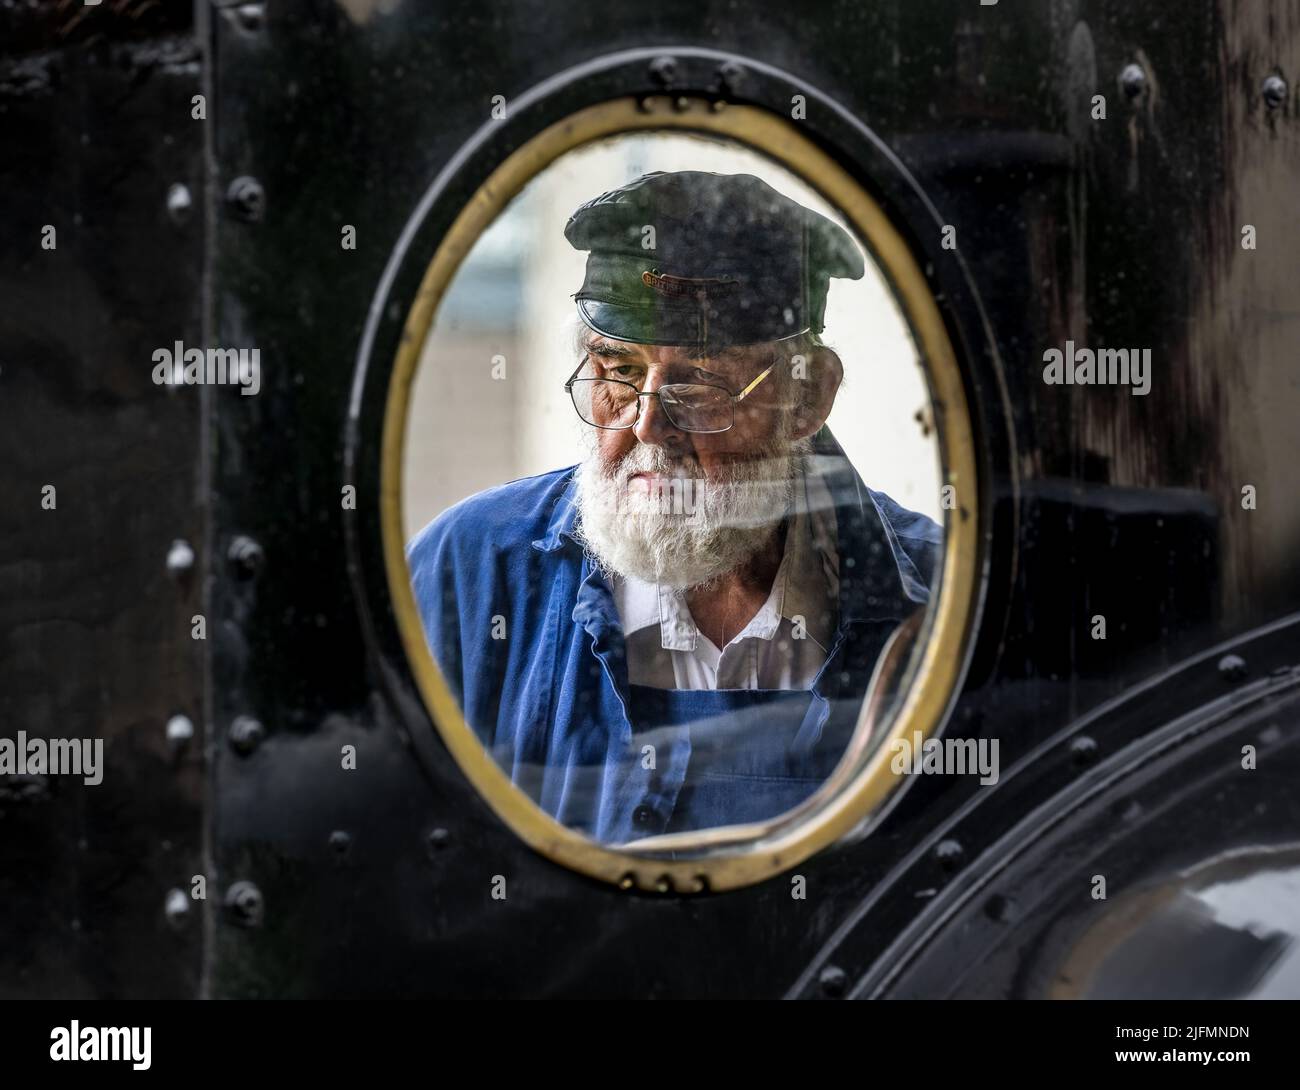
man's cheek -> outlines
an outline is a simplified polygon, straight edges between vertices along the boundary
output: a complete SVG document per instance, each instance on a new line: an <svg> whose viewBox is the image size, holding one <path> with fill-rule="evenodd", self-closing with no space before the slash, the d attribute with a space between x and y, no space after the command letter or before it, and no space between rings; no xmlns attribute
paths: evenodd
<svg viewBox="0 0 1300 1090"><path fill-rule="evenodd" d="M626 451L620 449L622 445L610 432L602 432L597 442L597 456L599 464L603 473L608 476L612 474L626 455Z"/></svg>
<svg viewBox="0 0 1300 1090"><path fill-rule="evenodd" d="M737 442L744 450L754 452L768 452L774 446L788 440L787 422L789 414L774 412L767 412L746 421L743 429L739 429Z"/></svg>

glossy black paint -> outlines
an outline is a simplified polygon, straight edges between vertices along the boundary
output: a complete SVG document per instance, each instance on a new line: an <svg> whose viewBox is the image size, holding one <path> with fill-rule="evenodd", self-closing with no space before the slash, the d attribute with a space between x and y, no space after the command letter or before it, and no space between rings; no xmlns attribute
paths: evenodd
<svg viewBox="0 0 1300 1090"><path fill-rule="evenodd" d="M204 904L167 915L167 894L207 871L204 848L209 801L201 736L181 746L168 743L167 722L176 714L204 723L205 644L191 640L191 617L203 611L205 518L201 394L153 385L151 351L177 340L200 345L205 227L202 211L168 211L169 188L183 185L202 204L204 127L190 118L190 96L201 91L201 53L189 15L136 4L105 18L66 5L0 4L0 512L0 734L103 738L106 769L100 786L55 776L0 777L0 997L188 996L199 991L203 965ZM177 539L187 541L199 559L193 567L167 567ZM41 509L42 487L55 485L55 510ZM56 249L42 249L42 227L54 226Z"/></svg>
<svg viewBox="0 0 1300 1090"><path fill-rule="evenodd" d="M698 995L1040 994L1092 911L1088 877L1106 868L1112 897L1228 848L1277 843L1294 825L1284 771L1223 787L1232 750L1269 714L1286 738L1295 724L1288 678L1257 679L1300 662L1293 624L1242 635L1300 610L1293 489L1300 393L1291 361L1300 288L1286 257L1300 246L1290 200L1300 159L1293 91L1269 106L1264 79L1300 68L1300 23L1285 3L1004 1L992 8L924 2L729 5L673 2L557 12L551 5L271 0L259 19L200 2L194 20L40 26L10 3L0 115L13 160L0 381L17 524L4 549L3 686L9 723L58 735L59 716L109 737L118 788L59 790L49 805L0 804L4 923L47 917L37 934L1 927L0 982L7 994L398 995ZM939 777L918 779L866 838L802 864L809 897L792 901L788 876L738 893L687 898L624 894L559 868L520 845L465 783L429 724L397 642L378 551L378 442L385 383L415 284L449 220L500 158L548 122L607 96L667 89L785 107L794 92L809 96L807 129L884 201L930 276L966 370L982 453L986 583L968 678L948 731L998 737L1006 776L996 789ZM261 350L262 393L152 387L148 351L177 339ZM1041 353L1066 341L1153 349L1152 394L1045 386ZM154 756L174 709L206 723L208 790L196 752L179 773ZM1096 800L1176 814L1192 845L1142 818L1108 839ZM52 271L39 252L39 224L95 209ZM200 872L211 889L178 934L165 925L164 896ZM98 64L133 43L156 54L179 37L180 71ZM179 591L163 564L175 536L197 547L195 578ZM72 528L44 524L38 485L54 475ZM1218 672L1219 645L1235 639L1251 676L1237 689ZM188 183L195 212L181 231L166 214L167 187ZM229 744L240 717L265 729L256 747ZM188 115L196 87L210 94L207 129ZM1280 741L1260 753L1285 771L1293 748ZM95 272L95 290L68 295L65 278ZM207 613L207 643L190 640L189 614ZM65 940L72 910L97 940ZM1137 96L1120 86L1130 63L1146 76ZM495 94L512 104L506 123L488 118ZM957 226L959 251L940 248L941 225ZM1106 95L1108 120L1089 117L1091 94ZM1258 227L1259 249L1240 249L1244 223ZM1258 510L1240 507L1244 484L1259 488ZM97 136L89 146L64 136L80 123ZM1107 615L1107 640L1089 637L1095 613ZM489 898L493 875L507 877L507 900ZM342 226L356 226L358 249L340 248ZM357 510L342 510L343 485L356 485ZM356 771L341 768L342 746L356 746Z"/></svg>

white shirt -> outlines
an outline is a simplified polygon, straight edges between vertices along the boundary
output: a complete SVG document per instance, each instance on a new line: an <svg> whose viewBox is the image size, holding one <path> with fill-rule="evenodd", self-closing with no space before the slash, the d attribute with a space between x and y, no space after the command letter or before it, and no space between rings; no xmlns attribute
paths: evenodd
<svg viewBox="0 0 1300 1090"><path fill-rule="evenodd" d="M632 577L616 577L612 583L613 596L624 631L630 684L672 689L808 689L827 658L837 627L839 583L836 519L828 487L819 477L801 476L796 487L783 555L768 597L747 625L720 649L698 629L686 601L686 592Z"/></svg>

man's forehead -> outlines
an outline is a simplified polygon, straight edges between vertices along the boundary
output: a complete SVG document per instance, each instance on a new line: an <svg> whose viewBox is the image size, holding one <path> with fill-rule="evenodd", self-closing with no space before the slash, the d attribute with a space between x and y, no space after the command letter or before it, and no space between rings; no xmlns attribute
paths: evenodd
<svg viewBox="0 0 1300 1090"><path fill-rule="evenodd" d="M705 359L717 362L745 362L759 356L770 355L777 342L768 342L739 346L731 346L706 353L697 346L651 346L633 342L622 341L596 333L588 333L584 338L584 347L589 351L630 358L649 359L665 356L670 358L695 361Z"/></svg>

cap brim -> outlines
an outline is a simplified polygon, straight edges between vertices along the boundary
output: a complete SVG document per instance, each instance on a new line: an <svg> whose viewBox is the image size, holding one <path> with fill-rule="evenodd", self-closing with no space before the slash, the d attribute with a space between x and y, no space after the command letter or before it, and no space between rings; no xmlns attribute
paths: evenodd
<svg viewBox="0 0 1300 1090"><path fill-rule="evenodd" d="M790 332L788 328L768 331L748 329L738 335L734 326L724 321L714 321L710 330L699 307L675 308L660 305L652 308L587 299L576 299L579 317L588 328L601 335L624 342L657 346L703 347L716 349L785 340L809 332L810 326Z"/></svg>

